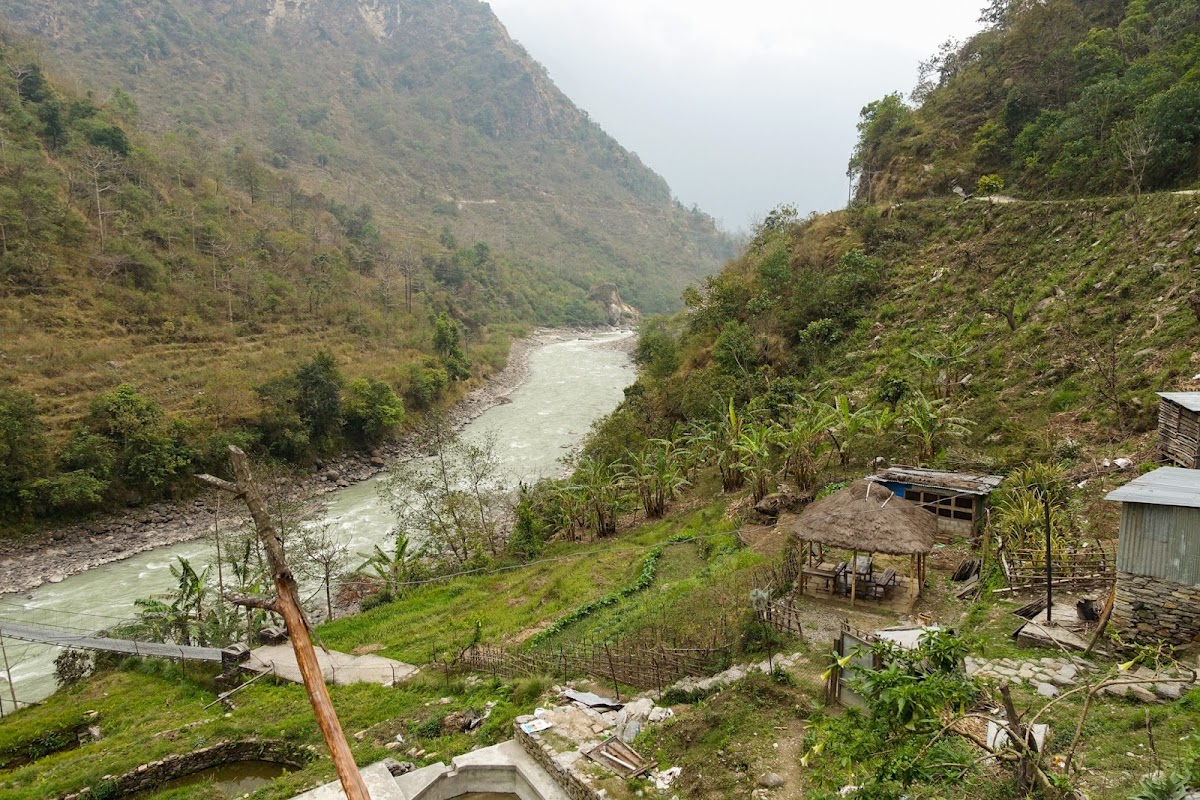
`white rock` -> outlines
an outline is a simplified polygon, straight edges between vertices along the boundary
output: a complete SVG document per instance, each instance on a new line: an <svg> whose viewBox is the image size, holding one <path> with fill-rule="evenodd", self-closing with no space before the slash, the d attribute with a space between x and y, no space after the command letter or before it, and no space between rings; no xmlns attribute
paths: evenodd
<svg viewBox="0 0 1200 800"><path fill-rule="evenodd" d="M1037 693L1042 696L1048 698L1052 698L1057 697L1059 693L1059 689L1051 683L1039 683L1037 686Z"/></svg>

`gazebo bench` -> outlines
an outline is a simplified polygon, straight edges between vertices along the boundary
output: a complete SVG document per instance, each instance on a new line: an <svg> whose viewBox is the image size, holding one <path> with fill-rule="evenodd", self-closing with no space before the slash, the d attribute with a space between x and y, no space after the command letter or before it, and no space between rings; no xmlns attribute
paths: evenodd
<svg viewBox="0 0 1200 800"><path fill-rule="evenodd" d="M872 582L869 588L871 599L880 600L886 599L890 593L896 586L898 577L895 569L889 567L880 575L879 579Z"/></svg>

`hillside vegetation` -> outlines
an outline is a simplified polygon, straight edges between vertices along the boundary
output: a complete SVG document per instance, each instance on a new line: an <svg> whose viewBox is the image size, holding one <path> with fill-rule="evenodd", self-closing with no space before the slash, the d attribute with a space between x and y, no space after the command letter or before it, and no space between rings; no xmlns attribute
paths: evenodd
<svg viewBox="0 0 1200 800"><path fill-rule="evenodd" d="M594 325L609 321L605 302L668 308L686 282L714 269L729 245L706 215L678 207L665 184L564 98L481 4L282 4L268 15L252 4L105 3L56 4L0 3L13 28L0 28L0 343L0 519L71 515L109 504L142 502L182 491L193 469L222 467L223 444L235 442L301 465L349 446L373 447L401 426L406 414L444 406L503 364L511 337L537 325Z"/></svg>
<svg viewBox="0 0 1200 800"><path fill-rule="evenodd" d="M850 163L858 177L858 198L872 202L946 194L954 184L972 192L982 176L997 176L984 191L1003 187L1024 197L1095 195L1192 187L1200 176L1200 114L1200 48L1200 10L1195 3L1175 0L992 0L982 14L985 29L965 42L948 41L923 67L923 80L913 93L914 109L896 93L869 104L863 111L860 142Z"/></svg>
<svg viewBox="0 0 1200 800"><path fill-rule="evenodd" d="M557 89L541 66L511 39L486 4L473 0L431 3L420 0L354 0L283 2L146 0L77 2L2 0L0 10L18 30L35 35L43 47L45 63L103 97L119 86L140 104L145 128L156 133L192 132L204 143L196 157L210 158L231 147L258 171L289 177L302 188L357 208L366 203L396 248L419 257L448 242L483 243L518 269L532 270L587 290L595 283L611 280L634 307L653 312L675 309L683 286L715 270L732 250L709 216L676 203L665 181L617 143ZM498 281L484 263L439 278L461 295L486 294L493 303L527 317L537 310L536 298L509 296L512 280ZM236 182L243 193L254 193L245 176Z"/></svg>

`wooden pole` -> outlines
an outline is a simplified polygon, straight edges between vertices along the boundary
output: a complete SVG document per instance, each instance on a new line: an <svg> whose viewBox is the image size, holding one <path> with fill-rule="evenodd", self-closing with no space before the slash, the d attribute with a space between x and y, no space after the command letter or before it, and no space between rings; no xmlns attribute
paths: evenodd
<svg viewBox="0 0 1200 800"><path fill-rule="evenodd" d="M356 765L332 703L309 634L308 626L300 607L296 581L287 565L281 538L269 514L265 503L252 478L246 454L240 448L231 445L228 449L236 480L236 485L207 475L197 476L200 480L241 497L248 506L267 557L276 589L278 611L284 619L308 696L321 731L330 752L347 800L370 800L370 794Z"/></svg>
<svg viewBox="0 0 1200 800"><path fill-rule="evenodd" d="M858 550L853 550L849 569L851 585L850 590L851 606L855 606L857 578L857 556Z"/></svg>
<svg viewBox="0 0 1200 800"><path fill-rule="evenodd" d="M5 642L3 637L0 637L0 651L3 655L3 659L6 676L14 712L20 708L15 694L15 687L13 683ZM0 703L0 713L2 713L2 703Z"/></svg>
<svg viewBox="0 0 1200 800"><path fill-rule="evenodd" d="M1052 623L1052 599L1053 595L1052 586L1053 579L1052 550L1051 507L1048 493L1043 493L1043 499L1045 526L1045 556L1046 590L1047 606L1046 610L1047 624Z"/></svg>

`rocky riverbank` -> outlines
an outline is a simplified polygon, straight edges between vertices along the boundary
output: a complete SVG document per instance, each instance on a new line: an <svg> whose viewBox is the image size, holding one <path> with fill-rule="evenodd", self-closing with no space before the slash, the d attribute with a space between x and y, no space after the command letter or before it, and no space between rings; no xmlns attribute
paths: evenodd
<svg viewBox="0 0 1200 800"><path fill-rule="evenodd" d="M26 592L48 582L57 583L74 574L159 547L196 539L211 531L217 511L216 496L207 494L185 504L160 503L111 516L50 530L30 538L0 541L0 593ZM309 475L279 478L273 488L291 501L303 503L319 500L320 496L368 479L392 463L425 454L423 444L410 434L368 453L357 452L320 462ZM449 419L457 430L495 405L507 402L509 395L527 379L530 354L539 347L575 338L587 338L596 334L596 330L540 329L512 344L507 366L449 410ZM632 336L603 345L630 351L636 340ZM223 525L228 525L231 513L227 499L222 507Z"/></svg>

